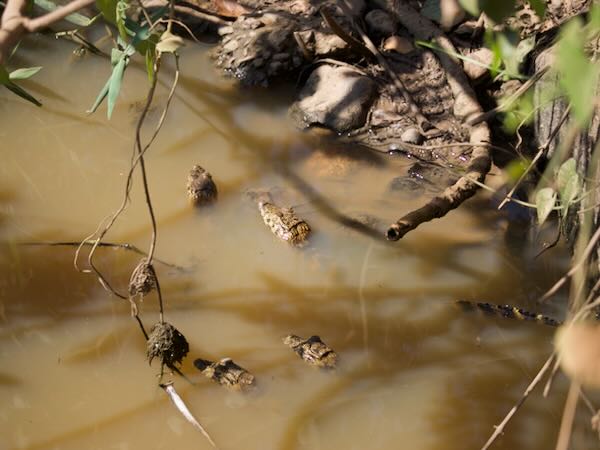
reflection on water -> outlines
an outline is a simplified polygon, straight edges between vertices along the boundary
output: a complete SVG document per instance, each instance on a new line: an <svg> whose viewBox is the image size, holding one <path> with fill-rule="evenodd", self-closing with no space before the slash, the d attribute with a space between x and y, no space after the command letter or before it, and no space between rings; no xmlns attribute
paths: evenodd
<svg viewBox="0 0 600 450"><path fill-rule="evenodd" d="M479 449L550 353L551 329L464 314L451 305L458 298L514 303L534 309L533 302L562 272L561 262L554 254L529 262L507 255L498 219L478 200L442 220L424 226L397 244L388 244L372 234L424 200L389 193L389 181L405 171L411 161L337 148L296 134L286 120L285 103L289 94L274 90L259 98L237 92L214 76L203 51L188 49L182 59L183 79L163 129L148 156L149 181L159 224L157 256L187 270L157 265L166 304L166 318L187 336L191 352L181 369L195 384L176 379L176 388L222 449ZM45 101L40 110L1 90L3 164L0 168L0 319L0 449L210 448L208 443L176 413L157 383L158 367L146 365L143 340L125 302L108 295L93 277L73 270L73 247L20 246L16 243L84 239L121 201L133 140L133 126L147 83L142 68L129 68L112 122L100 111L91 117L84 114L108 73L107 61L93 57L72 61L69 44L46 41L37 50L25 47L18 65L44 64L36 83L25 86ZM545 449L554 445L566 383L560 376L551 399L532 397L495 447ZM280 203L293 206L315 231L307 248L299 250L283 245L265 227L255 205L242 192L252 188L269 188ZM248 395L229 392L205 379L192 365L193 358L218 359L228 356L257 375L258 390ZM307 366L280 341L288 333L320 336L341 355L339 370L326 374ZM136 182L128 210L106 239L146 247L151 233L140 187ZM220 189L219 203L212 207L193 211L185 197L185 179L194 163L209 169ZM100 268L121 292L140 256L121 249L102 248L98 252ZM147 327L158 319L156 299L150 296L139 306ZM575 426L581 449L592 441L583 415ZM157 99L164 102L172 74L167 69ZM160 114L160 105L149 116L155 121Z"/></svg>

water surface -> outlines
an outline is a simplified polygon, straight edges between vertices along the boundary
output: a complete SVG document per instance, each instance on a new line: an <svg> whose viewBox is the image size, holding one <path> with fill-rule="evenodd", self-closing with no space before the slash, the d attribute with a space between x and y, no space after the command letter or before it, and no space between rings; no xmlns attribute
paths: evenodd
<svg viewBox="0 0 600 450"><path fill-rule="evenodd" d="M182 79L162 131L147 156L149 183L158 221L157 257L185 269L156 264L166 304L166 319L186 335L191 350L181 369L196 385L171 375L179 392L222 449L268 450L335 449L479 449L551 352L552 329L463 313L452 305L459 298L532 306L536 298L561 275L566 263L556 252L535 260L507 251L503 221L481 197L443 219L423 226L398 243L389 244L341 224L334 214L369 218L379 231L424 200L410 195L389 194L388 184L412 162L348 149L332 149L330 145L297 133L286 119L286 103L291 96L283 87L257 93L240 93L215 75L204 49L186 48L181 59ZM109 61L94 56L74 57L72 44L36 37L21 48L15 66L44 65L42 72L24 85L45 103L43 109L30 105L4 90L0 91L2 162L0 169L0 417L0 449L209 449L209 444L177 413L158 385L158 364L149 367L144 355L145 343L126 302L108 294L92 275L77 272L73 265L74 247L22 246L19 242L80 241L120 204L133 146L134 127L148 86L143 68L134 65L127 70L121 96L111 121L106 120L104 105L94 116L85 114L109 73ZM534 395L514 420L494 448L546 449L554 446L567 383L559 376L550 399ZM270 234L244 190L270 188L280 203L294 206L315 231L304 249L290 248ZM228 356L257 375L258 389L249 395L230 392L204 378L193 369L193 358L218 359ZM151 229L138 175L129 207L105 239L148 248ZM340 369L329 374L307 366L280 341L285 334L319 335L340 354ZM195 163L211 171L219 187L219 202L212 207L195 211L185 198L186 175ZM122 293L140 256L120 249L99 249L96 262L112 285ZM166 65L144 135L150 135L164 105L173 75L172 67ZM156 296L148 296L139 308L147 327L159 319ZM583 415L574 428L579 448L588 448L594 442ZM545 311L560 315L560 308L549 306ZM323 199L335 210L323 211Z"/></svg>

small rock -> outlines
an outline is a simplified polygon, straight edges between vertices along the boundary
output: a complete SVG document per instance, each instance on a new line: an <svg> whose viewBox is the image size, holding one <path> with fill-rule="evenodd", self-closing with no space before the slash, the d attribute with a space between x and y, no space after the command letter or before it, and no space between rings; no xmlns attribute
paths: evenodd
<svg viewBox="0 0 600 450"><path fill-rule="evenodd" d="M473 52L468 55L468 58L479 62L482 65L466 60L464 62L464 72L470 79L475 80L479 79L488 73L489 69L487 68L491 65L493 58L493 52L487 48L484 47Z"/></svg>
<svg viewBox="0 0 600 450"><path fill-rule="evenodd" d="M393 18L386 12L380 9L376 9L369 12L365 17L365 21L369 29L373 34L383 36L390 36L394 34L396 30L396 24Z"/></svg>
<svg viewBox="0 0 600 450"><path fill-rule="evenodd" d="M408 54L414 50L414 46L412 42L408 39L403 37L397 36L391 36L385 40L383 47L384 51L392 51L396 52L400 54Z"/></svg>
<svg viewBox="0 0 600 450"><path fill-rule="evenodd" d="M330 34L317 30L306 30L295 32L294 36L304 56L308 60L315 58L333 58L348 51L349 47L348 44L338 36L334 34Z"/></svg>
<svg viewBox="0 0 600 450"><path fill-rule="evenodd" d="M289 9L292 14L303 15L308 16L312 16L316 14L318 10L307 0L296 0L289 5Z"/></svg>
<svg viewBox="0 0 600 450"><path fill-rule="evenodd" d="M224 36L233 33L234 30L232 26L223 26L218 29L218 34L222 36Z"/></svg>
<svg viewBox="0 0 600 450"><path fill-rule="evenodd" d="M398 176L391 180L388 186L388 191L392 192L392 193L401 195L404 199L414 199L414 198L424 194L425 190L423 184L417 180L409 176Z"/></svg>
<svg viewBox="0 0 600 450"><path fill-rule="evenodd" d="M454 27L460 23L465 19L466 13L457 0L440 0L441 17L441 21L440 23L443 30L446 31L450 30Z"/></svg>
<svg viewBox="0 0 600 450"><path fill-rule="evenodd" d="M423 142L424 138L417 128L413 127L409 127L402 133L401 138L401 142L412 144L419 145Z"/></svg>
<svg viewBox="0 0 600 450"><path fill-rule="evenodd" d="M236 40L230 40L225 44L223 46L223 51L229 53L230 53L236 50L239 46L239 42Z"/></svg>
<svg viewBox="0 0 600 450"><path fill-rule="evenodd" d="M322 65L313 71L301 91L298 99L290 109L290 116L302 128L317 124L333 130L339 133L362 126L366 119L368 111L374 98L376 86L373 80L347 67L338 67L327 65Z"/></svg>

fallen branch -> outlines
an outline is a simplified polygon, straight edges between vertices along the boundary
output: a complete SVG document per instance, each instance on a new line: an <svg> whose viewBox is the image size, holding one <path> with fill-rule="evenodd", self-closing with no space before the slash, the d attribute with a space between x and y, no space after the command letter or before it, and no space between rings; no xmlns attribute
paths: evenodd
<svg viewBox="0 0 600 450"><path fill-rule="evenodd" d="M14 47L24 34L41 30L79 10L94 3L96 0L75 0L48 13L35 18L30 18L24 15L27 5L27 0L8 0L0 21L0 65L3 64Z"/></svg>
<svg viewBox="0 0 600 450"><path fill-rule="evenodd" d="M477 184L473 180L483 183L491 165L490 153L487 146L478 145L477 143L490 141L490 130L484 121L471 126L469 142L473 144L471 161L462 177L453 185L446 189L424 206L407 214L390 226L386 233L387 239L395 241L425 222L442 217L459 206L467 199L474 195L478 188ZM455 101L454 114L468 123L483 112L469 83L460 65L448 55L456 52L451 42L432 22L422 16L412 8L403 2L395 0L391 12L400 23L415 37L425 41L434 40L438 46L444 49L445 53L439 53L438 58L446 71L448 83L453 93Z"/></svg>

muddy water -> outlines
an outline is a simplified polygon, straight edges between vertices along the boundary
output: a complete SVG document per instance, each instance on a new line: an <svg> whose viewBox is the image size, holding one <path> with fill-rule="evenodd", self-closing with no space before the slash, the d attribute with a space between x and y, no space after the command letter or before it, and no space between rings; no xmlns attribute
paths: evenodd
<svg viewBox="0 0 600 450"><path fill-rule="evenodd" d="M507 251L502 222L481 199L391 245L343 224L339 217L368 217L377 231L424 200L411 195L391 194L386 189L392 178L404 172L411 161L347 150L343 152L296 133L285 118L286 91L271 89L258 97L238 93L213 74L204 50L186 49L181 62L183 75L171 110L147 158L150 187L158 222L157 257L184 269L157 264L166 305L166 318L187 336L191 352L181 369L196 385L174 377L178 391L221 449L479 449L551 352L551 329L485 318L455 310L453 300L463 298L513 303L528 307L560 275L565 263L556 253L534 261ZM71 44L38 39L24 46L14 66L44 65L38 77L22 84L43 101L44 108L32 107L4 90L0 91L2 162L0 170L0 438L0 449L198 449L211 447L175 410L157 384L158 365L149 366L144 358L144 341L124 301L107 294L93 276L77 272L73 266L74 247L22 246L19 242L80 241L120 204L133 143L134 126L145 97L147 79L141 67L129 67L114 117L108 122L103 106L94 116L85 114L108 75L108 61L97 57L75 58ZM547 449L555 442L567 382L559 376L550 400L534 396L511 424L495 448ZM315 230L307 247L295 250L278 241L263 224L254 205L242 193L251 188L270 188L279 203L293 205ZM259 384L248 396L226 391L195 372L193 358L217 359L228 356L254 373ZM330 374L311 369L280 342L285 334L319 335L340 354L340 369ZM105 239L111 242L127 242L144 249L149 245L150 227L138 176L129 207ZM219 204L200 210L192 210L185 197L185 178L195 163L211 171L219 187ZM123 292L139 256L120 249L99 249L96 262L115 289ZM144 136L150 135L164 105L174 71L166 65ZM578 448L590 448L593 442L584 415L574 426ZM157 300L151 295L139 307L147 327L157 320ZM552 305L545 312L560 314Z"/></svg>

